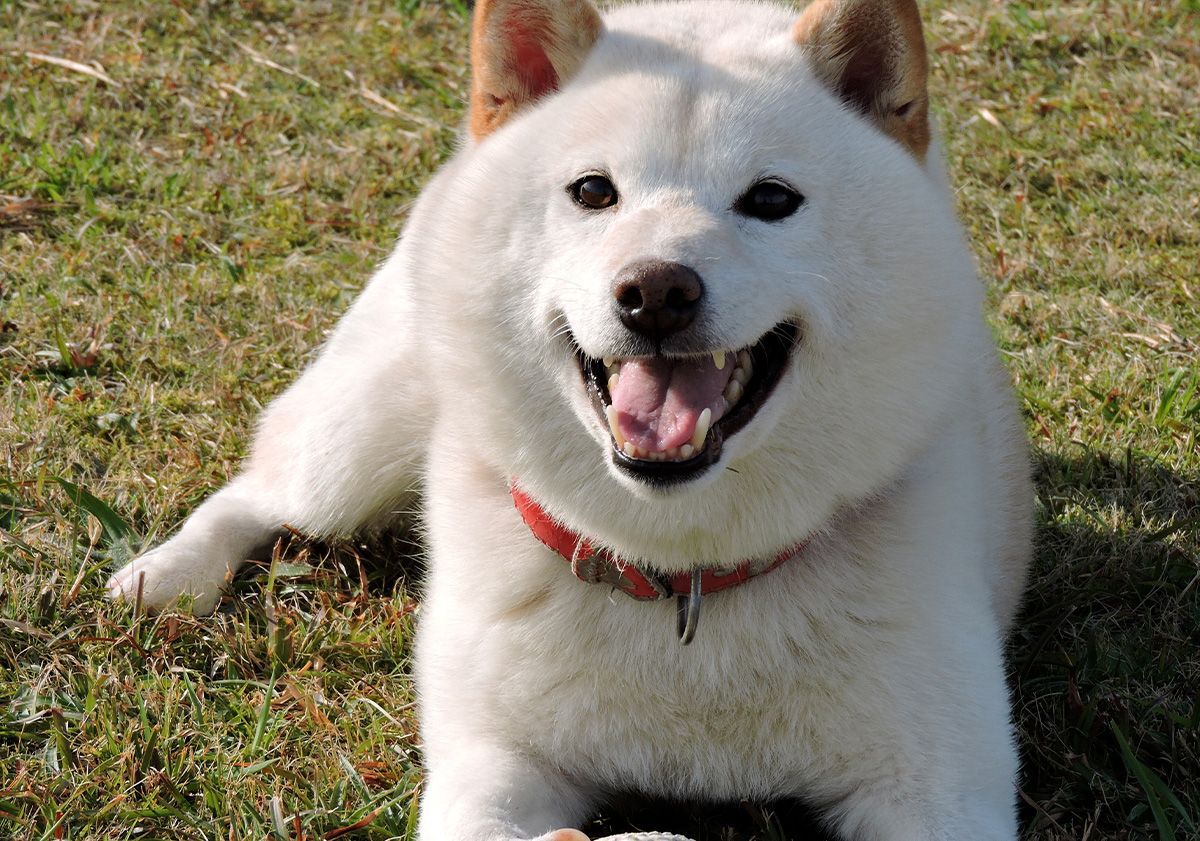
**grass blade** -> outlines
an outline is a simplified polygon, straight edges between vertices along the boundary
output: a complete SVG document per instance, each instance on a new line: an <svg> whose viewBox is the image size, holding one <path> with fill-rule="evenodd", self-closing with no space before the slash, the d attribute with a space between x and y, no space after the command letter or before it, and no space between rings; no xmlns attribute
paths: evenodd
<svg viewBox="0 0 1200 841"><path fill-rule="evenodd" d="M75 506L96 518L101 523L108 538L108 546L125 541L132 535L132 529L111 507L84 489L61 477L53 477L55 481L65 490Z"/></svg>
<svg viewBox="0 0 1200 841"><path fill-rule="evenodd" d="M250 749L250 756L256 755L265 733L270 715L271 707L277 676L273 671L268 685L264 693L263 705L259 712Z"/></svg>
<svg viewBox="0 0 1200 841"><path fill-rule="evenodd" d="M1160 841L1175 841L1176 837L1174 829L1166 813L1166 808L1161 797L1162 792L1169 791L1163 781L1137 758L1124 735L1115 722L1110 722L1110 728L1118 743L1125 765L1137 780L1143 791L1159 832ZM1170 798L1179 809L1179 801L1172 795ZM1184 813L1187 823L1191 823L1191 818Z"/></svg>
<svg viewBox="0 0 1200 841"><path fill-rule="evenodd" d="M1161 425L1165 419L1169 416L1182 382L1187 373L1186 369L1181 368L1176 371L1160 397L1159 403L1154 416L1154 425Z"/></svg>

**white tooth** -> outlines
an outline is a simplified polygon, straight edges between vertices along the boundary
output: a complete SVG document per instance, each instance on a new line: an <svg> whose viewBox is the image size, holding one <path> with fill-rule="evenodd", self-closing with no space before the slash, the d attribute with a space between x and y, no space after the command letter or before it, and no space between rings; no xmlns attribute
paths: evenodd
<svg viewBox="0 0 1200 841"><path fill-rule="evenodd" d="M740 367L744 368L749 371L752 371L752 362L750 353L746 350L740 350L737 355L739 368Z"/></svg>
<svg viewBox="0 0 1200 841"><path fill-rule="evenodd" d="M670 459L677 459L679 455L679 447L673 447L665 452L666 457Z"/></svg>
<svg viewBox="0 0 1200 841"><path fill-rule="evenodd" d="M724 392L724 396L731 405L736 404L742 395L742 384L735 379L729 382Z"/></svg>
<svg viewBox="0 0 1200 841"><path fill-rule="evenodd" d="M607 383L607 387L610 394L615 390L619 381L619 374L613 373L608 379Z"/></svg>
<svg viewBox="0 0 1200 841"><path fill-rule="evenodd" d="M682 445L679 449L679 453L682 458L687 459L693 456L695 452L695 448L689 443Z"/></svg>
<svg viewBox="0 0 1200 841"><path fill-rule="evenodd" d="M628 441L625 441L622 446L624 453L631 458L636 458L636 454L639 450L635 445Z"/></svg>
<svg viewBox="0 0 1200 841"><path fill-rule="evenodd" d="M739 367L734 370L732 377L733 380L744 386L749 380L751 375L749 374L745 368ZM611 390L611 384L610 386L610 392Z"/></svg>
<svg viewBox="0 0 1200 841"><path fill-rule="evenodd" d="M691 441L691 445L698 450L702 448L711 424L712 413L710 408L706 407L699 416Z"/></svg>
<svg viewBox="0 0 1200 841"><path fill-rule="evenodd" d="M615 359L613 357L609 357L605 356L602 361L605 368L609 368L613 367L615 363Z"/></svg>
<svg viewBox="0 0 1200 841"><path fill-rule="evenodd" d="M718 351L714 351L712 355L717 370L723 370L726 360L726 353L723 349Z"/></svg>
<svg viewBox="0 0 1200 841"><path fill-rule="evenodd" d="M618 421L618 413L614 406L608 405L605 410L607 420L610 428L610 432L619 449L623 449L628 445L620 431Z"/></svg>

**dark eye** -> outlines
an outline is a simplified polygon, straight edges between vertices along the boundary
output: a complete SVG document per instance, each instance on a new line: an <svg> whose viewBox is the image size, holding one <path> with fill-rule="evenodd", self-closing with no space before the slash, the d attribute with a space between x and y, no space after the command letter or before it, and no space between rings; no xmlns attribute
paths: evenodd
<svg viewBox="0 0 1200 841"><path fill-rule="evenodd" d="M738 199L734 206L735 211L745 216L765 221L776 221L787 217L795 213L804 201L804 197L785 183L771 179L757 183Z"/></svg>
<svg viewBox="0 0 1200 841"><path fill-rule="evenodd" d="M574 200L585 208L597 210L608 208L616 204L618 200L616 188L606 176L592 174L584 177L575 182L569 187L569 191Z"/></svg>

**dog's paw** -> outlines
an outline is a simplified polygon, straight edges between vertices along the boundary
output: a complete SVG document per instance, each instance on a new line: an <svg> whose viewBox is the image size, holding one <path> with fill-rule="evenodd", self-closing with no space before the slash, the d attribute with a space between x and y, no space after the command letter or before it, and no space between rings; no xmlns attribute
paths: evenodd
<svg viewBox="0 0 1200 841"><path fill-rule="evenodd" d="M107 583L107 594L110 599L136 601L141 588L140 606L146 612L155 612L190 599L190 609L196 615L212 613L219 601L226 576L215 571L206 559L196 557L184 547L175 546L171 541L136 558L112 576Z"/></svg>

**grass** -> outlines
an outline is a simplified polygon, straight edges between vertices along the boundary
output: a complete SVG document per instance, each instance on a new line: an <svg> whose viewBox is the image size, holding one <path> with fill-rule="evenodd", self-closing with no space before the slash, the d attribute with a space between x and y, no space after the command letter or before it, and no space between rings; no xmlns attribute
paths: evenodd
<svg viewBox="0 0 1200 841"><path fill-rule="evenodd" d="M106 574L141 546L158 541L237 467L258 409L287 385L389 248L422 181L453 149L467 78L462 4L421 2L60 3L0 1L0 740L0 838L411 838L420 774L408 668L416 575L381 559L413 552L396 537L379 546L289 543L257 575L240 579L221 614L199 621L177 613L145 620L101 598ZM1200 221L1200 14L1196 2L932 0L922 6L930 26L934 94L958 197L989 291L992 321L1025 406L1038 472L1038 555L1027 607L1010 646L1024 766L1025 839L1200 839ZM760 812L740 820L691 814L708 839L805 837ZM79 61L91 74L37 56Z"/></svg>

